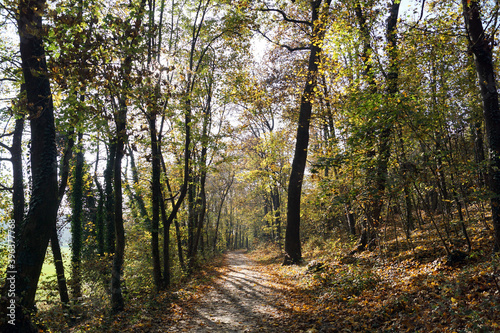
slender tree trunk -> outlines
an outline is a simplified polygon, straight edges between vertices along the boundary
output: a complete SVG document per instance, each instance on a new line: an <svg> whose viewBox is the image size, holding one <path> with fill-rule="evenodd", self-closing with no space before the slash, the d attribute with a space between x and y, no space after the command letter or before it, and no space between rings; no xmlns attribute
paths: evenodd
<svg viewBox="0 0 500 333"><path fill-rule="evenodd" d="M115 119L117 136L116 139L116 154L114 166L114 216L115 238L115 250L113 260L111 279L111 306L114 313L124 310L124 301L122 291L122 284L121 277L124 257L125 241L123 214L123 205L121 163L124 154L126 135L126 122L127 110L126 101L122 99L118 112ZM129 59L128 65L131 66Z"/></svg>
<svg viewBox="0 0 500 333"><path fill-rule="evenodd" d="M150 116L149 122L152 158L152 195L151 199L152 207L151 233L152 237L151 243L152 249L153 271L153 279L157 292L163 288L162 283L161 268L159 248L159 231L160 209L161 192L160 181L161 164L159 147L157 143L156 122L156 114L153 112Z"/></svg>
<svg viewBox="0 0 500 333"><path fill-rule="evenodd" d="M81 282L80 269L81 261L82 239L82 223L83 201L83 173L84 159L82 141L83 133L79 133L78 137L79 141L79 148L76 157L75 169L74 173L72 195L73 212L71 224L72 244L72 282L71 286L72 288L73 298L77 298L81 297Z"/></svg>
<svg viewBox="0 0 500 333"><path fill-rule="evenodd" d="M225 189L221 197L221 201L219 207L218 212L214 237L213 244L213 252L217 252L217 241L219 229L220 220L222 211L223 205L232 185L234 181L234 175L232 175L232 176L229 183Z"/></svg>
<svg viewBox="0 0 500 333"><path fill-rule="evenodd" d="M115 243L114 216L114 207L115 205L113 189L113 180L114 176L113 167L115 163L116 153L116 142L110 142L109 147L106 168L104 172L105 202L106 213L105 244L105 252L111 255L114 251Z"/></svg>
<svg viewBox="0 0 500 333"><path fill-rule="evenodd" d="M480 3L477 1L472 1L462 0L465 25L468 34L471 52L474 54L476 68L483 104L483 113L490 154L490 170L491 176L489 180L489 187L492 193L491 202L492 216L494 228L494 251L500 251L500 134L498 131L498 124L500 124L500 113L494 68L492 50L493 46L484 31L480 15Z"/></svg>
<svg viewBox="0 0 500 333"><path fill-rule="evenodd" d="M201 148L200 165L200 180L199 185L200 189L196 201L197 221L196 228L191 256L190 268L191 270L196 262L196 257L198 250L199 239L200 239L205 218L207 202L206 201L206 193L205 189L207 170L207 153L209 141L208 131L210 126L211 118L212 83L212 81L209 82L207 101L203 119L201 142L202 150Z"/></svg>
<svg viewBox="0 0 500 333"><path fill-rule="evenodd" d="M61 301L64 307L69 307L69 298L66 280L65 276L63 260L59 242L58 239L57 229L54 227L52 231L51 240L51 246L53 254L56 271L57 280L59 293Z"/></svg>
<svg viewBox="0 0 500 333"><path fill-rule="evenodd" d="M181 267L181 268L184 272L186 269L185 265L184 260L182 245L182 241L180 231L180 227L178 221L175 217L172 220L171 217L172 213L169 214L167 221L163 224L170 226L173 222L175 226L178 254L179 263ZM167 177L166 179L166 184L171 198L172 210L177 205L174 199L171 187ZM166 168L162 159L163 171L165 175L166 173Z"/></svg>
<svg viewBox="0 0 500 333"><path fill-rule="evenodd" d="M191 267L192 263L193 249L195 229L196 212L196 193L197 177L193 176L188 189L187 200L188 211L187 226L188 237L187 242L187 251L186 256L188 272L189 274ZM192 170L189 170L190 174L194 174Z"/></svg>
<svg viewBox="0 0 500 333"><path fill-rule="evenodd" d="M308 66L308 73L301 99L295 148L288 188L288 201L287 224L285 238L285 258L283 264L287 265L292 264L298 264L302 259L300 235L300 206L302 185L307 157L307 152L309 141L309 130L312 111L312 101L314 97L314 89L317 84L317 77L318 65L320 58L322 40L324 35L325 17L320 18L320 11L323 1L319 0L311 2L312 20L313 28L310 46L310 52ZM326 0L324 3L326 13L330 5L331 0Z"/></svg>
<svg viewBox="0 0 500 333"><path fill-rule="evenodd" d="M190 267L193 268L196 263L196 260L198 249L199 240L201 235L206 212L206 204L205 181L205 176L203 176L200 185L200 191L198 203L197 207L198 211L197 217L197 221L195 233L193 243L192 253Z"/></svg>
<svg viewBox="0 0 500 333"><path fill-rule="evenodd" d="M394 122L392 115L386 114L382 125L382 129L379 141L377 166L376 167L376 192L374 206L372 212L372 218L377 226L379 222L383 204L383 197L387 182L387 171L390 154L390 138L393 130ZM389 62L389 66L387 76L387 93L391 99L398 93L398 82L399 72L397 34L397 22L399 14L400 1L393 0L390 10L386 28L387 44Z"/></svg>
<svg viewBox="0 0 500 333"><path fill-rule="evenodd" d="M67 282L65 275L64 261L62 257L56 225L55 224L51 234L51 247L54 259L54 265L55 265L59 294L63 307L69 307L69 298ZM58 193L58 209L59 209L65 193L69 176L70 167L69 166L73 151L74 141L73 134L74 136L74 130L70 130L67 136L66 148L64 152L60 167L60 177Z"/></svg>
<svg viewBox="0 0 500 333"><path fill-rule="evenodd" d="M280 249L282 248L282 241L281 236L282 232L281 227L281 214L280 195L279 190L277 186L275 186L271 192L274 214L274 222L276 226L276 239Z"/></svg>
<svg viewBox="0 0 500 333"><path fill-rule="evenodd" d="M95 182L98 189L99 195L98 205L97 209L96 226L96 233L97 245L98 255L103 257L104 253L104 232L105 234L104 225L104 205L105 197L104 192L101 185L98 181L97 176L95 178Z"/></svg>
<svg viewBox="0 0 500 333"><path fill-rule="evenodd" d="M160 199L161 216L164 230L163 235L163 287L168 288L171 282L170 279L171 264L170 257L170 225L168 222L168 216L166 212L166 209L163 194Z"/></svg>

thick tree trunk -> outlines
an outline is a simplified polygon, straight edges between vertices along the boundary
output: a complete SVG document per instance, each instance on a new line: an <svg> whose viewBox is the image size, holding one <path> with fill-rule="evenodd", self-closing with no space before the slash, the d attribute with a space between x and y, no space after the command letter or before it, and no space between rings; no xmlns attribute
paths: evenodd
<svg viewBox="0 0 500 333"><path fill-rule="evenodd" d="M300 206L302 185L306 163L309 140L309 130L312 111L312 105L314 97L314 89L317 84L317 77L318 65L320 58L322 39L324 35L324 17L320 19L320 11L323 1L319 0L311 2L312 20L313 29L310 45L310 52L308 66L308 73L301 99L296 140L295 148L288 188L288 201L287 224L285 238L285 255L284 264L286 265L299 263L302 259L300 235ZM332 0L326 0L324 5L327 11Z"/></svg>
<svg viewBox="0 0 500 333"><path fill-rule="evenodd" d="M20 229L23 223L24 217L24 207L25 203L23 174L22 161L22 135L24 127L24 117L23 117L16 120L12 146L10 151L11 153L11 158L13 174L13 216L15 223L14 235L16 240L20 238Z"/></svg>
<svg viewBox="0 0 500 333"><path fill-rule="evenodd" d="M489 187L492 193L491 204L493 224L494 226L494 251L500 251L500 133L498 129L498 124L500 124L500 113L493 61L492 46L489 39L483 28L480 15L480 3L477 1L472 1L462 0L465 25L469 39L470 49L474 55L476 67L483 105L483 113L490 154L490 170L491 176L489 180Z"/></svg>
<svg viewBox="0 0 500 333"><path fill-rule="evenodd" d="M28 317L23 314L23 310L32 311L34 304L36 290L51 233L56 223L58 196L57 169L57 151L55 139L55 130L52 99L49 79L46 72L47 68L44 48L42 38L43 32L41 15L45 6L45 0L29 1L21 0L18 9L18 30L20 38L20 50L23 74L25 83L31 131L31 150L32 191L29 210L26 222L21 231L15 259L15 267L8 267L7 280L12 277L15 279L15 292L17 299L9 297L16 302L15 327L7 322L8 318L6 314L7 308L6 304L0 304L1 312L0 326L2 332L33 332L33 326ZM8 282L4 289L3 296L8 296L9 286Z"/></svg>

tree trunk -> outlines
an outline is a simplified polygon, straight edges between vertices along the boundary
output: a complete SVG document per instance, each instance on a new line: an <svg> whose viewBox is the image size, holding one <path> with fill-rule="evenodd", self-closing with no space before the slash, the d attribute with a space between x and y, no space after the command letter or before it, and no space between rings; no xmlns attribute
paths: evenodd
<svg viewBox="0 0 500 333"><path fill-rule="evenodd" d="M64 308L69 307L69 299L67 286L64 269L64 265L61 251L58 239L57 229L54 227L52 231L51 240L51 246L53 254L56 272L58 287L60 298Z"/></svg>
<svg viewBox="0 0 500 333"><path fill-rule="evenodd" d="M125 241L123 218L123 204L122 185L121 162L124 155L125 142L126 138L126 124L127 108L125 100L121 100L119 109L115 119L116 127L116 154L114 166L114 216L115 238L115 250L113 260L111 278L111 306L114 313L124 310L124 301L122 293L122 285L121 276L124 257ZM129 67L132 64L128 63Z"/></svg>
<svg viewBox="0 0 500 333"><path fill-rule="evenodd" d="M214 237L213 244L213 252L216 252L217 248L217 243L218 233L220 221L223 205L225 200L234 181L234 175L232 175L232 176L229 183L225 189L221 197L221 201L219 207L218 212Z"/></svg>
<svg viewBox="0 0 500 333"><path fill-rule="evenodd" d="M163 287L168 288L171 282L170 279L171 262L170 259L170 225L168 222L168 218L167 214L163 195L162 194L160 200L161 216L164 230L163 235L163 265L164 263L163 272Z"/></svg>
<svg viewBox="0 0 500 333"><path fill-rule="evenodd" d="M194 241L195 228L196 212L196 206L197 202L195 201L196 197L196 193L197 177L193 176L191 181L188 186L188 200L187 204L188 208L187 229L188 234L187 245L187 251L186 256L188 273L190 273L192 262L193 249ZM188 173L193 174L192 169Z"/></svg>
<svg viewBox="0 0 500 333"><path fill-rule="evenodd" d="M69 307L69 297L67 285L67 281L65 277L64 261L63 260L57 232L57 227L55 224L51 234L51 239L50 239L57 279L58 287L60 298L64 308ZM66 137L67 137L66 147L60 166L60 178L58 192L58 209L59 209L65 193L69 176L69 166L72 155L74 143L74 130L70 129Z"/></svg>
<svg viewBox="0 0 500 333"><path fill-rule="evenodd" d="M492 216L494 228L494 251L500 251L500 134L498 131L498 124L500 124L500 113L493 61L492 46L488 37L484 32L480 16L480 3L477 1L472 1L462 0L465 25L469 39L470 49L474 55L476 67L483 105L483 113L490 154L490 170L491 176L489 180L489 187L492 193L491 202Z"/></svg>
<svg viewBox="0 0 500 333"><path fill-rule="evenodd" d="M84 159L82 141L83 133L78 133L79 147L76 157L75 169L74 173L72 193L72 198L73 212L71 224L72 246L72 283L71 283L73 298L77 298L81 297L80 264L81 266L82 235L82 223L83 201L83 173Z"/></svg>
<svg viewBox="0 0 500 333"><path fill-rule="evenodd" d="M170 226L173 222L175 226L178 254L179 263L183 271L186 270L183 253L181 236L180 231L180 227L178 221L173 213L174 207L180 206L179 201L176 203L174 199L172 190L169 182L166 176L166 183L169 194L171 198L172 211L168 217L167 221L163 224ZM165 164L162 157L162 165L164 174L166 175L166 169ZM185 159L185 163L188 163L189 159ZM182 188L181 190L181 197L182 195Z"/></svg>
<svg viewBox="0 0 500 333"><path fill-rule="evenodd" d="M383 197L387 182L387 171L390 154L390 139L393 128L393 117L389 112L384 116L384 120L381 125L382 129L379 139L378 156L376 170L375 182L376 192L374 204L372 208L371 215L372 220L378 225L383 205ZM387 93L390 99L398 93L398 83L399 71L397 41L397 23L399 12L400 2L395 0L390 7L389 17L387 21L386 32L389 66L387 74Z"/></svg>
<svg viewBox="0 0 500 333"><path fill-rule="evenodd" d="M12 276L15 280L15 293L18 298L16 304L15 327L7 322L7 304L1 304L2 332L30 332L34 330L29 318L22 313L23 309L29 311L33 309L37 286L51 233L56 223L57 215L58 186L57 179L57 151L55 139L55 130L52 98L42 37L43 32L41 15L45 6L45 0L31 1L20 0L18 10L18 30L20 38L20 50L23 74L25 83L31 131L31 150L32 191L29 210L26 222L21 231L15 259L15 267L9 267L9 271L18 273L7 273L7 280ZM2 296L7 296L9 289L7 282ZM10 296L11 301L16 299Z"/></svg>
<svg viewBox="0 0 500 333"><path fill-rule="evenodd" d="M287 224L285 238L285 258L283 264L287 265L292 264L298 264L302 259L300 236L300 206L302 185L307 156L307 152L309 141L309 130L312 111L312 101L314 97L314 89L317 84L317 74L320 57L322 40L324 36L324 32L325 18L320 18L320 11L323 1L318 0L311 2L312 19L313 29L310 44L310 52L308 66L308 73L301 99L296 140L294 155L288 189L288 201ZM332 0L325 0L325 11L326 13Z"/></svg>
<svg viewBox="0 0 500 333"><path fill-rule="evenodd" d="M105 204L106 211L105 246L105 252L111 255L114 251L115 243L114 210L115 203L114 199L113 186L113 180L114 176L113 167L115 163L116 153L116 142L110 142L109 147L106 169L104 170Z"/></svg>
<svg viewBox="0 0 500 333"><path fill-rule="evenodd" d="M149 122L151 146L152 158L152 195L151 199L152 207L151 233L152 237L151 243L152 249L153 271L153 279L157 292L163 288L162 283L161 268L159 246L159 230L160 208L161 193L160 180L161 164L159 147L157 143L156 122L156 115L153 111L150 117Z"/></svg>
<svg viewBox="0 0 500 333"><path fill-rule="evenodd" d="M276 226L276 239L280 249L282 248L282 244L281 233L282 233L281 226L281 214L280 195L279 190L277 186L275 186L271 192L274 214L274 223Z"/></svg>
<svg viewBox="0 0 500 333"><path fill-rule="evenodd" d="M101 185L98 181L97 176L95 176L95 182L98 189L99 195L98 205L97 209L96 226L96 231L97 249L99 257L104 255L104 214L105 216L104 209L104 205L105 197L104 192Z"/></svg>
<svg viewBox="0 0 500 333"><path fill-rule="evenodd" d="M15 223L14 235L16 240L18 240L20 236L20 229L23 223L24 217L24 207L25 203L23 174L22 157L22 137L24 126L24 116L16 120L12 146L10 150L13 174L13 216Z"/></svg>

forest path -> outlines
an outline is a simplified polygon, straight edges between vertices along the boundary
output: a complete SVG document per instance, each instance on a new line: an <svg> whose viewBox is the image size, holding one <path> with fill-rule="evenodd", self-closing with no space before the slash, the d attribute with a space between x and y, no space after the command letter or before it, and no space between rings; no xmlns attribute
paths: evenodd
<svg viewBox="0 0 500 333"><path fill-rule="evenodd" d="M235 251L226 254L226 271L213 282L209 291L202 295L188 312L188 316L168 328L168 332L284 332L283 328L278 327L280 319L285 315L273 305L280 296L279 291L272 287L273 283L269 277L258 271L258 265L247 257L244 251Z"/></svg>

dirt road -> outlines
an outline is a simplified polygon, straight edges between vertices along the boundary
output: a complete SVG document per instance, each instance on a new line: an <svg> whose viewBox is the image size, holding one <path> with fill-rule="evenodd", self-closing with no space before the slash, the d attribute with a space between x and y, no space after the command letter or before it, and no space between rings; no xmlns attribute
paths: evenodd
<svg viewBox="0 0 500 333"><path fill-rule="evenodd" d="M236 251L227 254L228 271L214 282L213 288L200 298L196 305L189 311L188 318L180 321L168 329L168 332L280 332L287 331L280 327L278 318L284 315L273 305L280 294L271 287L267 277L258 272L256 265L241 251Z"/></svg>

